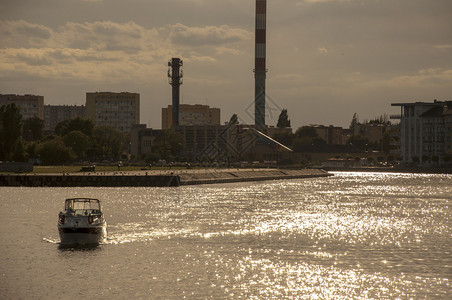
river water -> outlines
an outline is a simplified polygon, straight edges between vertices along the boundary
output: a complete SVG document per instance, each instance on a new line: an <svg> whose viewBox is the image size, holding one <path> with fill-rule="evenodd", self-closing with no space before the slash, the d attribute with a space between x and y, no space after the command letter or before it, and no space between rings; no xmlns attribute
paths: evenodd
<svg viewBox="0 0 452 300"><path fill-rule="evenodd" d="M451 221L452 175L444 175L337 172L329 178L208 185L168 188L0 188L0 299L72 299L76 298L119 299L134 298L141 299L335 299L422 298L431 299L452 298L452 226ZM93 197L101 199L108 223L108 241L95 248L61 248L58 243L57 214L63 207L64 199L70 197Z"/></svg>

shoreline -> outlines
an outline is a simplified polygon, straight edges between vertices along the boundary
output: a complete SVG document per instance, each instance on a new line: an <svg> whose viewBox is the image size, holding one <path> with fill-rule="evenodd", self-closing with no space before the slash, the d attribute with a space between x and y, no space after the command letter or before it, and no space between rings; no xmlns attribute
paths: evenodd
<svg viewBox="0 0 452 300"><path fill-rule="evenodd" d="M140 171L94 172L87 172L51 174L27 174L23 175L13 174L6 174L0 175L0 186L24 187L175 187L189 185L260 181L325 177L334 176L323 169L300 169L296 170L286 169L198 169L196 170Z"/></svg>
<svg viewBox="0 0 452 300"><path fill-rule="evenodd" d="M403 173L424 174L452 174L452 168L445 168L423 167L323 167L321 168L329 172L367 172L390 173Z"/></svg>

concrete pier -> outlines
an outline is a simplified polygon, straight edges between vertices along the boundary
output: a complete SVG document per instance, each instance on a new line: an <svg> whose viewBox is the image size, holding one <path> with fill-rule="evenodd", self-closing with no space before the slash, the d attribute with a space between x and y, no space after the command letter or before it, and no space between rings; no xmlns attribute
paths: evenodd
<svg viewBox="0 0 452 300"><path fill-rule="evenodd" d="M327 171L315 169L287 170L282 169L201 169L196 170L151 171L114 172L106 173L91 173L37 174L30 174L22 175L12 174L0 175L0 186L7 186L46 187L175 187L183 185L191 185L225 183L290 179L321 177L332 176Z"/></svg>
<svg viewBox="0 0 452 300"><path fill-rule="evenodd" d="M298 179L320 177L327 177L333 175L323 170L313 169L287 170L288 169L257 169L253 170L247 169L231 169L229 170L218 170L211 172L198 172L194 173L180 174L180 181L181 185L215 184L216 183L246 182L251 181L281 180L286 179Z"/></svg>

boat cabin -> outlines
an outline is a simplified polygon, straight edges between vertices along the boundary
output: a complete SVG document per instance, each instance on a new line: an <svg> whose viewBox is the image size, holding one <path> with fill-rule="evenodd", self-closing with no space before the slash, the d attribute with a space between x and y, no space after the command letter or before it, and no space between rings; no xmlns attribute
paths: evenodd
<svg viewBox="0 0 452 300"><path fill-rule="evenodd" d="M101 209L100 202L98 199L86 198L69 198L71 199L66 199L65 204L65 209L67 213L73 213L76 215L101 214Z"/></svg>

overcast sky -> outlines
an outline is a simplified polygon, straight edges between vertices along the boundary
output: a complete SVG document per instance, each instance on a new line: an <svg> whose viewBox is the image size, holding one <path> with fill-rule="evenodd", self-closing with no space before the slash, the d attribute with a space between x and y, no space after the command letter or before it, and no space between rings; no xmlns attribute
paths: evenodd
<svg viewBox="0 0 452 300"><path fill-rule="evenodd" d="M0 93L31 94L44 95L45 104L85 104L85 93L95 91L136 92L141 94L141 122L153 128L161 128L161 109L171 103L171 90L167 77L167 62L173 57L181 57L184 62L184 82L181 88L182 104L205 104L221 108L222 122L227 121L233 113L237 113L242 123L254 123L252 116L254 112L254 0L0 0ZM281 108L287 108L294 128L310 124L334 125L348 127L354 112L358 114L361 122L381 115L399 113L398 109L389 105L396 102L452 100L452 0L268 0L267 19L267 125L275 125Z"/></svg>

